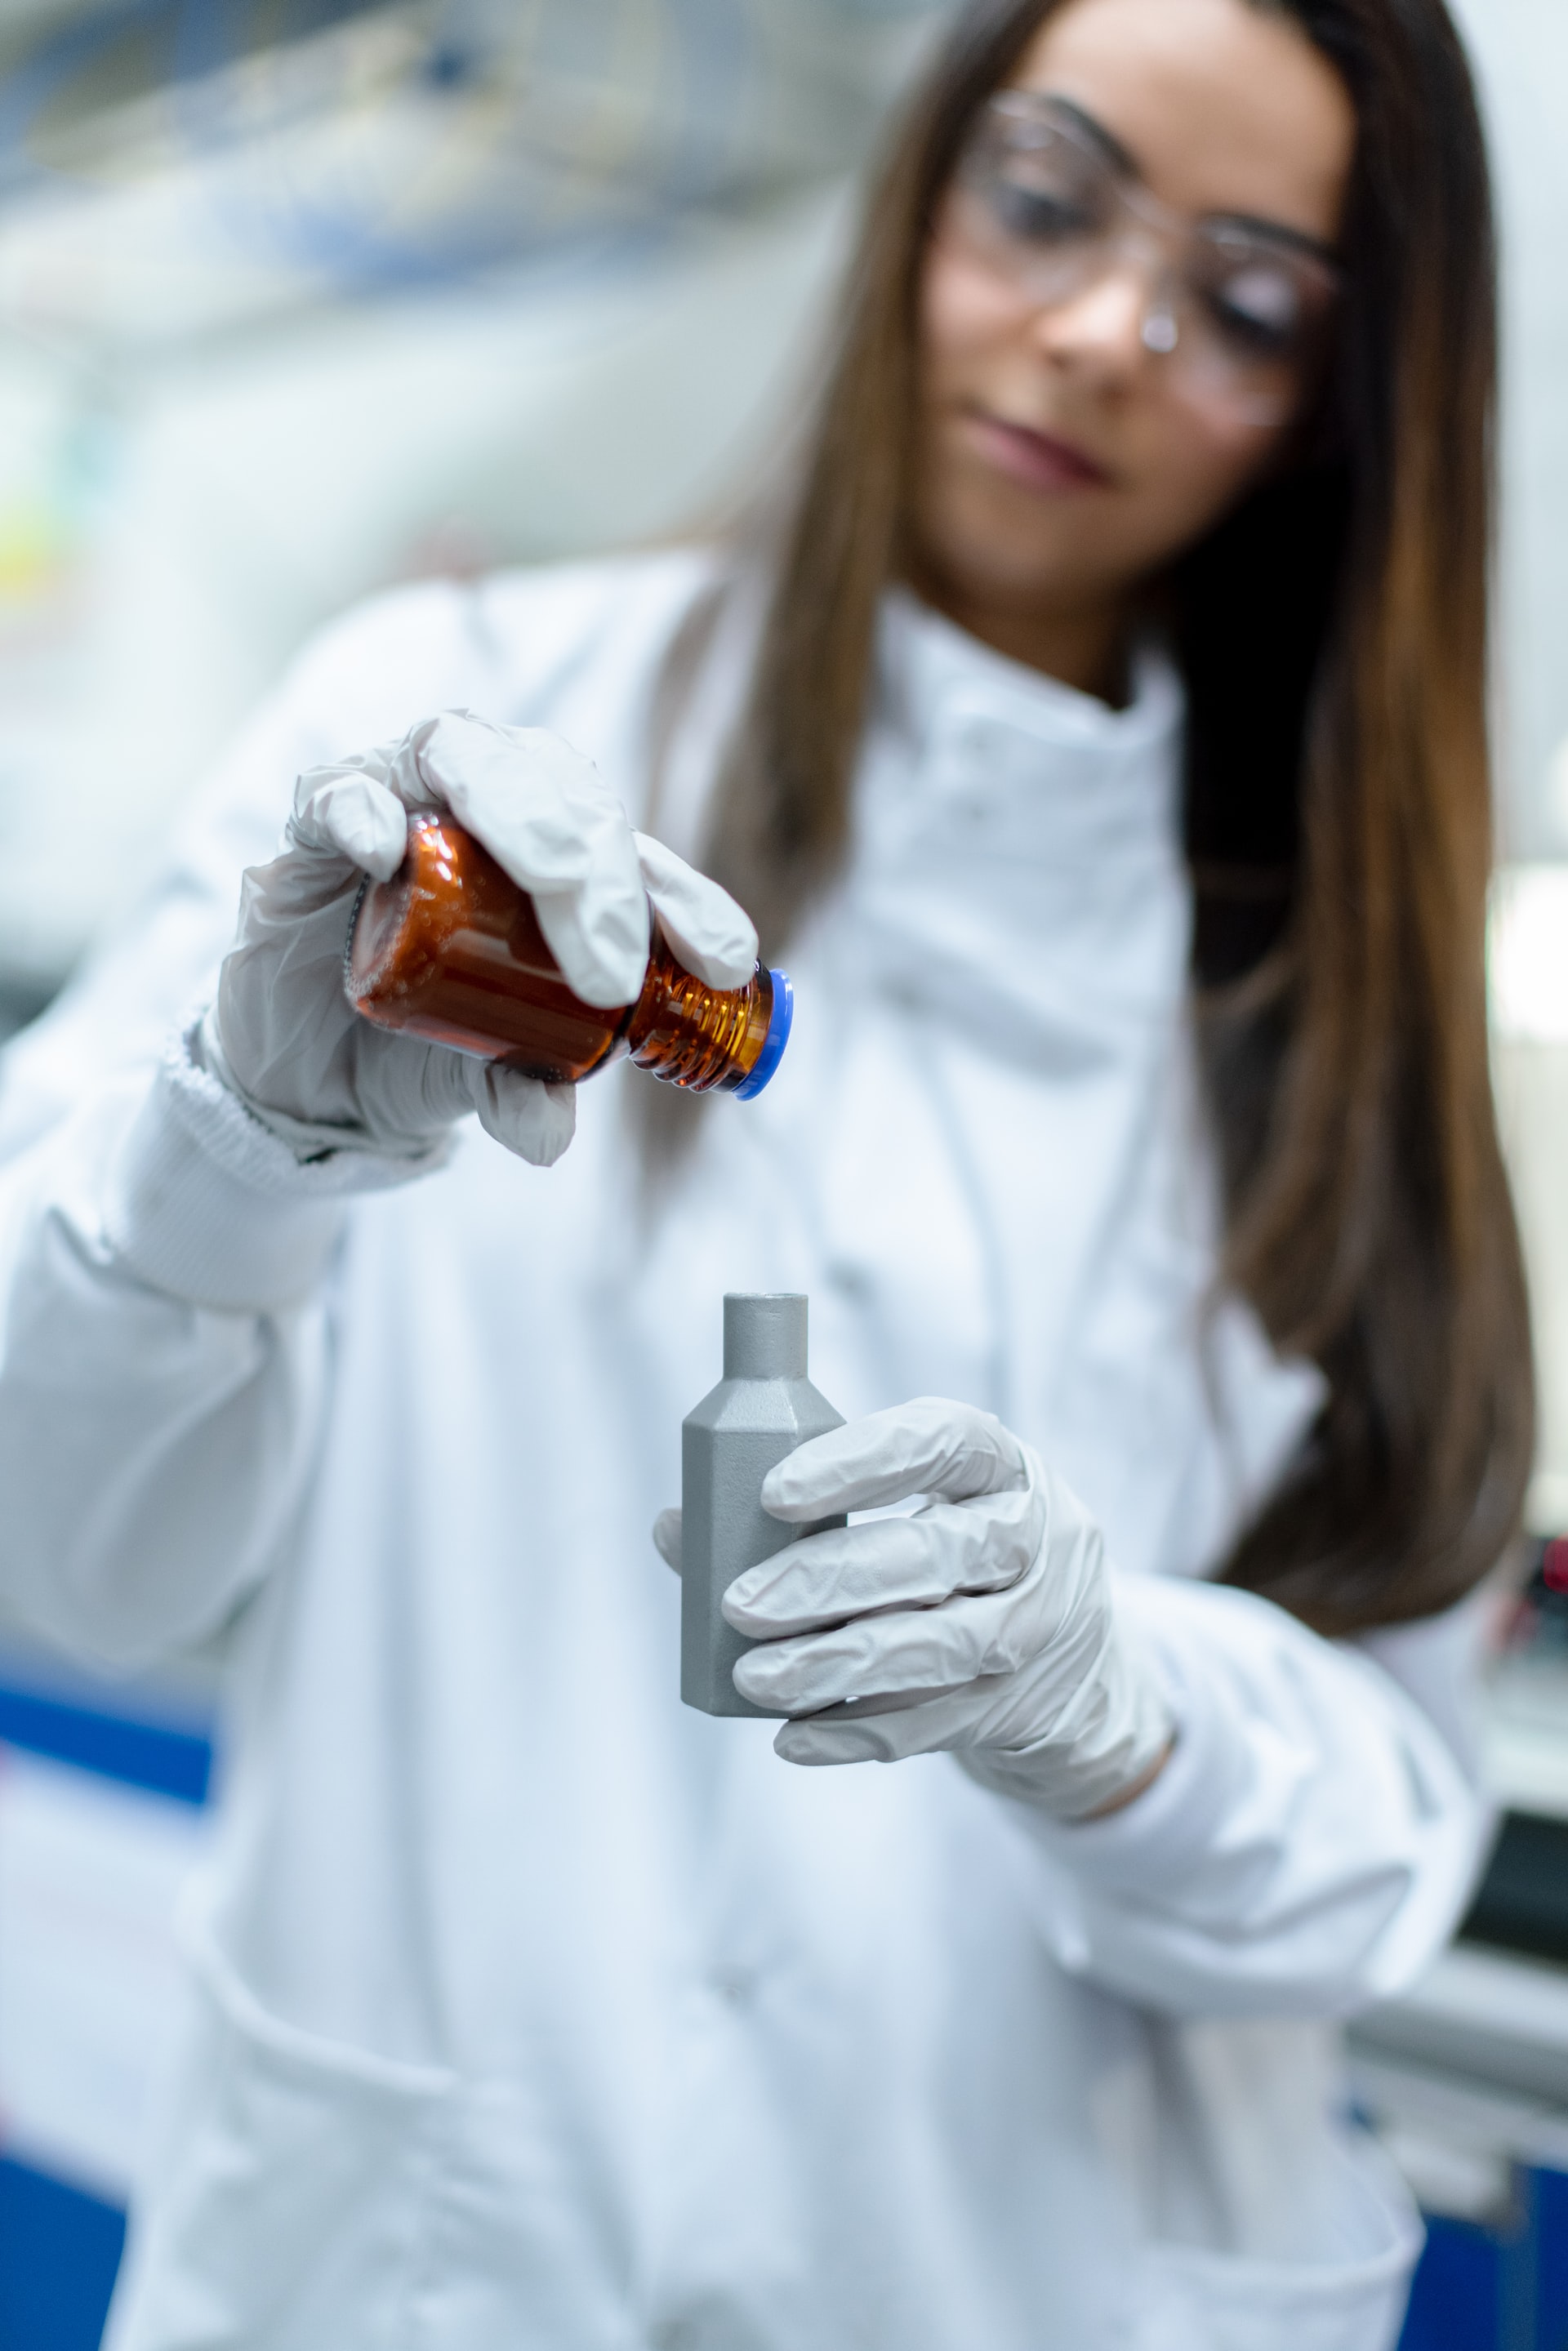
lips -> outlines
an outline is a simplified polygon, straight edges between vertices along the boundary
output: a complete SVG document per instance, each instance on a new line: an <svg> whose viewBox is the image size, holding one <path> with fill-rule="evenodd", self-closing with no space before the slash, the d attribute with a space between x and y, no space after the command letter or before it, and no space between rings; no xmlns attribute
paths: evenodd
<svg viewBox="0 0 1568 2351"><path fill-rule="evenodd" d="M993 463L1028 486L1040 491L1056 492L1108 487L1112 478L1105 469L1071 444L1032 427L1006 420L978 408L965 413L972 434Z"/></svg>

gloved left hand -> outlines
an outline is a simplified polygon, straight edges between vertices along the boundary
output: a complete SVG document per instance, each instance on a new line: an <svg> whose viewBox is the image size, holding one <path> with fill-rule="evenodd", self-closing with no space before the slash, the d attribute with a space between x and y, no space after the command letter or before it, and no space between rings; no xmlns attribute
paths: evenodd
<svg viewBox="0 0 1568 2351"><path fill-rule="evenodd" d="M1062 1481L993 1416L960 1404L925 1398L852 1422L803 1445L770 1472L762 1488L763 1506L784 1521L803 1522L928 1496L913 1516L883 1518L800 1539L733 1582L721 1604L729 1623L760 1644L736 1665L736 1687L755 1703L792 1716L774 1742L781 1757L802 1765L894 1760L935 1750L950 1750L976 1779L1070 1821L1111 1808L1155 1776L1173 1740L1173 1720L1154 1669L1119 1617L1099 1528Z"/></svg>

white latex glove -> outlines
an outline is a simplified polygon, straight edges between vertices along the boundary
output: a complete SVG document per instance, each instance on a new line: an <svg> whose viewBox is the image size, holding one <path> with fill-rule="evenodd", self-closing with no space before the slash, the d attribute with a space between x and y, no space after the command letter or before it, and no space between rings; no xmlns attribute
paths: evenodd
<svg viewBox="0 0 1568 2351"><path fill-rule="evenodd" d="M574 1125L574 1092L370 1023L356 1016L343 991L343 955L351 907L365 873L389 880L403 858L409 810L447 808L534 898L540 926L571 987L587 1001L604 1008L632 1001L641 987L649 949L648 899L653 898L672 946L687 967L716 987L744 985L758 956L755 930L735 901L655 841L637 834L591 763L551 732L498 726L465 712L448 712L414 726L402 741L301 775L279 858L246 874L237 943L224 965L216 1003L202 1026L202 1054L214 1072L304 1158L342 1146L423 1162L454 1122L475 1111L488 1133L527 1160L549 1165L569 1146Z"/></svg>
<svg viewBox="0 0 1568 2351"><path fill-rule="evenodd" d="M791 1715L774 1742L782 1758L801 1764L841 1763L950 1750L976 1779L1070 1821L1104 1810L1155 1774L1173 1740L1173 1722L1153 1669L1118 1620L1100 1531L1067 1487L992 1416L956 1403L925 1397L844 1426L801 1446L767 1476L763 1506L784 1521L807 1521L929 1496L914 1515L879 1519L800 1539L734 1581L722 1602L726 1619L761 1646L735 1667L736 1687L754 1703ZM665 1512L654 1531L662 1552L678 1552L678 1531Z"/></svg>

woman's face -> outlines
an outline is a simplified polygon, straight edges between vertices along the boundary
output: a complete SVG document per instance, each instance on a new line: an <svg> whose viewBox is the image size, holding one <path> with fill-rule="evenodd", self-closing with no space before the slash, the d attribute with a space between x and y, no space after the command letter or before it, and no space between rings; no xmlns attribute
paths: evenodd
<svg viewBox="0 0 1568 2351"><path fill-rule="evenodd" d="M1207 322L1172 294L1185 224L1244 224L1310 259L1335 244L1355 141L1354 111L1340 78L1289 16L1238 0L1069 0L1041 27L1007 87L1063 101L1069 128L1104 156L1133 200L1124 246L1111 238L1088 276L1066 292L1021 278L951 227L956 199L939 216L924 266L915 539L919 584L957 619L1007 650L1067 674L1076 657L1051 658L1052 631L1099 638L1102 661L1113 662L1134 590L1208 528L1271 464L1311 384L1303 381L1267 422L1225 393L1223 350L1214 376L1193 366ZM1153 197L1154 236L1142 235L1139 206Z"/></svg>

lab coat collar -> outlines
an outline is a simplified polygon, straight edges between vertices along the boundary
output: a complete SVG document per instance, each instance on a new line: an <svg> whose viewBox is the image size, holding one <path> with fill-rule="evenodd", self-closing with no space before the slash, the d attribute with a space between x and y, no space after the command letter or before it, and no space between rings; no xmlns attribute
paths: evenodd
<svg viewBox="0 0 1568 2351"><path fill-rule="evenodd" d="M1139 649L1131 704L1121 712L998 654L900 590L886 599L879 638L876 698L856 792L850 922L868 977L967 1026L983 1020L1016 1051L1060 1053L1066 1031L1103 1036L1107 1020L1169 1019L1185 993L1190 904L1178 825L1183 689L1168 656L1154 643Z"/></svg>
<svg viewBox="0 0 1568 2351"><path fill-rule="evenodd" d="M1013 768L1021 758L1048 782L1149 787L1156 802L1168 799L1184 713L1183 685L1167 653L1155 638L1145 638L1134 653L1132 698L1121 710L996 652L900 588L885 598L878 642L877 706L883 722L897 729L922 766L966 749Z"/></svg>

